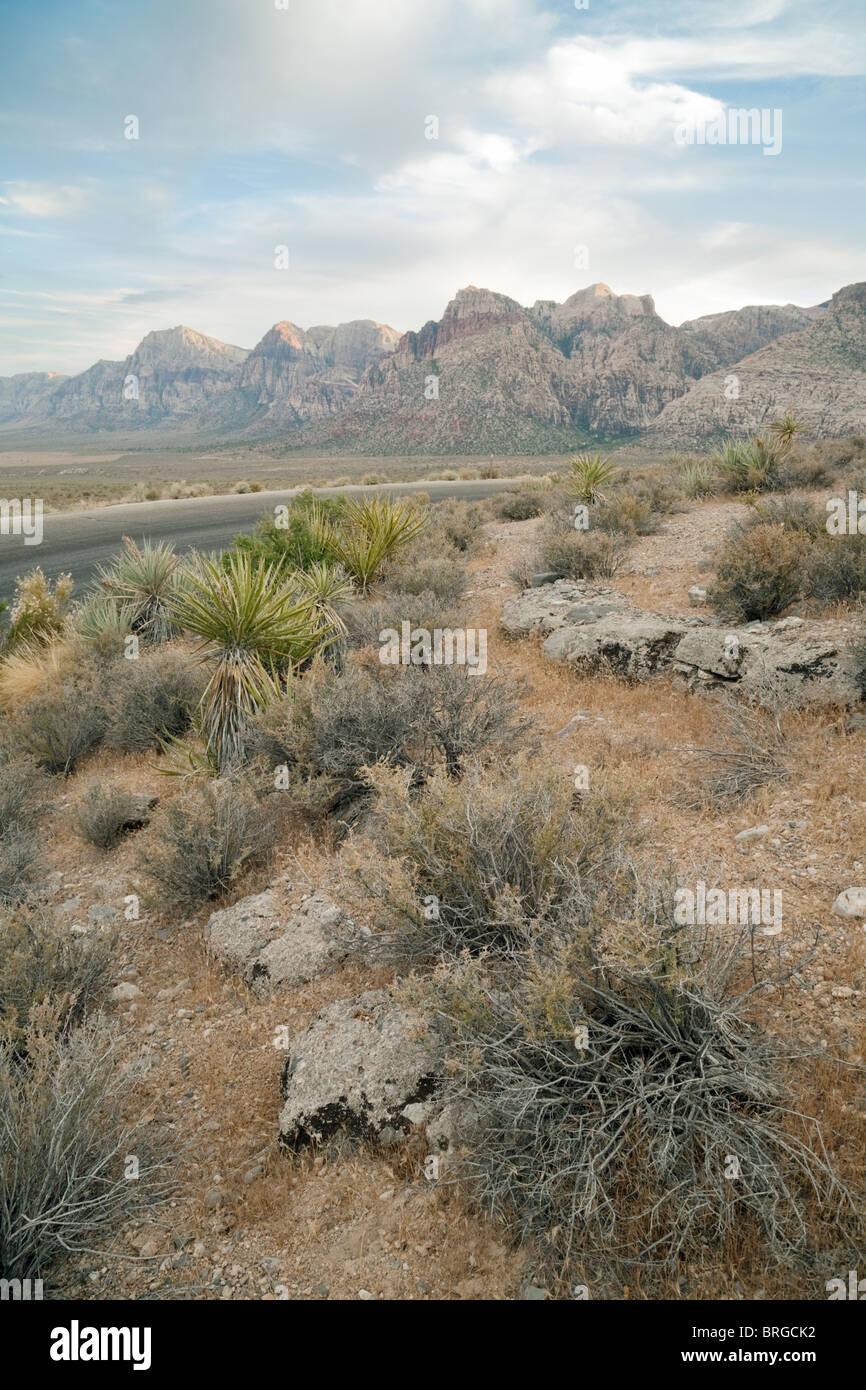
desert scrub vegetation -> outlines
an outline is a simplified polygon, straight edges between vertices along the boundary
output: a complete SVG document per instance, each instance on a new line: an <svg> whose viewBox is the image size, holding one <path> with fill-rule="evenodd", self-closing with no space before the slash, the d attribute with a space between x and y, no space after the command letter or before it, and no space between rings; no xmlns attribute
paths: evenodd
<svg viewBox="0 0 866 1390"><path fill-rule="evenodd" d="M771 618L799 599L817 611L831 603L858 604L866 595L866 535L828 535L825 517L811 499L795 496L758 500L745 520L734 525L714 557L715 579L708 588L708 598L723 617L736 621Z"/></svg>
<svg viewBox="0 0 866 1390"><path fill-rule="evenodd" d="M730 696L718 705L719 725L711 741L702 745L690 745L681 749L699 775L699 785L682 787L677 794L678 803L697 809L709 804L719 806L742 801L760 787L788 779L791 773L790 742L783 724L784 702L779 692L768 688L762 701L750 704Z"/></svg>
<svg viewBox="0 0 866 1390"><path fill-rule="evenodd" d="M148 814L143 809L144 802L142 797L117 786L103 786L101 782L94 780L88 786L73 812L73 824L78 834L87 842L105 850L114 848L125 833L144 824Z"/></svg>
<svg viewBox="0 0 866 1390"><path fill-rule="evenodd" d="M799 1111L791 1063L757 1028L751 1007L755 986L743 977L744 939L724 940L675 929L657 905L635 903L633 914L645 927L633 947L609 934L588 964L585 945L569 926L537 937L506 970L482 957L442 965L432 983L438 1018L450 1061L445 1095L462 1110L464 1139L456 1173L479 1207L520 1240L531 1241L539 1259L564 1281L578 1268L598 1279L631 1282L634 1270L671 1269L704 1259L710 1247L722 1258L753 1236L771 1258L788 1262L808 1259L816 1206L830 1223L852 1219L852 1198L832 1171L818 1123Z"/></svg>
<svg viewBox="0 0 866 1390"><path fill-rule="evenodd" d="M715 576L708 588L708 599L723 617L732 621L751 621L776 616L802 595L809 547L808 539L801 533L787 530L782 524L764 522L751 527L735 526L715 558Z"/></svg>
<svg viewBox="0 0 866 1390"><path fill-rule="evenodd" d="M140 635L143 641L154 644L166 642L179 633L173 613L173 603L181 585L181 572L178 559L171 544L161 543L153 544L145 539L140 548L128 537L123 537L121 552L110 566L99 570L97 580L105 594L120 612L128 617L131 630Z"/></svg>
<svg viewBox="0 0 866 1390"><path fill-rule="evenodd" d="M520 686L493 673L477 679L462 666L407 667L367 666L352 658L340 673L320 661L281 703L269 707L259 719L260 749L270 768L285 767L291 779L291 789L307 808L344 814L358 802L368 802L372 788L365 770L377 764L411 769L412 780L419 785L436 766L444 766L450 777L459 777L468 758L503 757L530 729L530 721L519 713Z"/></svg>
<svg viewBox="0 0 866 1390"><path fill-rule="evenodd" d="M574 500L587 504L594 504L604 499L605 494L604 490L616 477L617 467L612 461L597 453L593 454L581 453L569 460L569 488Z"/></svg>
<svg viewBox="0 0 866 1390"><path fill-rule="evenodd" d="M16 588L2 647L3 653L11 653L23 646L32 649L61 635L66 629L74 586L71 576L67 574L59 576L52 587L51 581L46 578L41 568L37 567L16 580Z"/></svg>
<svg viewBox="0 0 866 1390"><path fill-rule="evenodd" d="M525 486L506 493L499 503L497 513L501 519L509 521L521 521L541 515L544 509L544 502L540 489Z"/></svg>
<svg viewBox="0 0 866 1390"><path fill-rule="evenodd" d="M412 552L409 556L389 568L382 588L389 594L402 594L412 597L424 594L431 594L444 610L453 607L462 597L468 581L467 571L458 553L444 558L439 554L428 554L426 546L421 553Z"/></svg>
<svg viewBox="0 0 866 1390"><path fill-rule="evenodd" d="M388 564L410 545L427 525L428 513L411 503L378 496L359 499L346 499L336 522L329 518L317 507L313 514L314 532L332 559L336 560L362 593L382 576Z"/></svg>
<svg viewBox="0 0 866 1390"><path fill-rule="evenodd" d="M538 553L538 568L557 573L566 578L589 580L612 577L618 569L625 547L625 541L619 536L600 531L574 530L572 518L559 515L548 517L540 530Z"/></svg>
<svg viewBox="0 0 866 1390"><path fill-rule="evenodd" d="M76 653L60 666L56 684L43 679L45 668L37 659L36 671L17 670L23 686L32 678L36 689L30 696L8 710L8 735L21 753L28 756L49 773L68 776L82 759L100 745L105 732L108 718L104 702L104 674L99 665L83 653Z"/></svg>
<svg viewBox="0 0 866 1390"><path fill-rule="evenodd" d="M37 886L42 870L42 846L39 827L50 806L49 779L34 759L18 754L9 744L0 744L0 904L14 903L26 897Z"/></svg>
<svg viewBox="0 0 866 1390"><path fill-rule="evenodd" d="M443 549L447 552L452 550L468 556L478 550L484 524L484 515L479 505L455 499L449 499L431 507L429 525L425 532L425 542L430 554L441 554ZM497 472L491 476L499 476Z"/></svg>
<svg viewBox="0 0 866 1390"><path fill-rule="evenodd" d="M334 560L326 539L321 533L321 519L335 524L341 514L342 502L328 498L316 498L311 490L307 489L300 493L278 518L271 513L260 518L253 536L241 534L235 540L231 549L223 553L223 563L229 563L233 554L238 552L245 553L257 562L275 567L285 572L310 569L313 565Z"/></svg>
<svg viewBox="0 0 866 1390"><path fill-rule="evenodd" d="M47 1004L33 1009L23 1034L14 1039L0 1033L0 1269L6 1278L44 1276L57 1261L74 1254L93 1251L96 1244L110 1239L129 1216L156 1207L173 1189L167 1153L152 1137L153 1127L127 1120L138 1083L120 1034L97 1015L64 1032L61 1026L62 1011ZM138 1160L137 1181L127 1179L129 1155Z"/></svg>
<svg viewBox="0 0 866 1390"><path fill-rule="evenodd" d="M491 769L470 762L459 781L449 776L446 768L435 769L418 792L409 769L378 767L368 773L377 797L369 825L347 843L343 857L367 901L378 905L385 946L400 958L433 960L466 952L490 951L507 956L559 922L589 926L594 907L603 897L613 909L618 875L638 839L627 795L603 790L576 794L571 780L555 769L538 770L525 754Z"/></svg>
<svg viewBox="0 0 866 1390"><path fill-rule="evenodd" d="M177 646L165 646L142 653L136 661L117 661L107 680L106 699L108 718L105 740L106 747L125 753L140 753L158 749L163 743L180 738L188 732L204 691L206 680L204 670L191 661L189 652Z"/></svg>
<svg viewBox="0 0 866 1390"><path fill-rule="evenodd" d="M267 859L279 834L279 794L259 800L251 783L237 778L213 780L198 779L192 781L154 814L140 857L140 865L150 877L159 900L165 905L190 911L226 892L245 869Z"/></svg>
<svg viewBox="0 0 866 1390"><path fill-rule="evenodd" d="M238 552L221 565L216 559L203 557L185 573L184 586L172 605L177 624L201 640L196 655L210 674L196 713L196 726L204 744L205 754L222 776L244 762L255 714L282 694L290 671L308 660L335 637L334 622L307 596L299 597L290 577L285 577L271 565L256 564L248 553Z"/></svg>
<svg viewBox="0 0 866 1390"><path fill-rule="evenodd" d="M43 905L26 905L0 913L0 1029L13 1046L22 1048L33 1009L49 1004L53 1011L53 1028L60 1036L79 1024L101 1003L109 980L114 942L108 935L94 932L83 935L74 935L58 926Z"/></svg>

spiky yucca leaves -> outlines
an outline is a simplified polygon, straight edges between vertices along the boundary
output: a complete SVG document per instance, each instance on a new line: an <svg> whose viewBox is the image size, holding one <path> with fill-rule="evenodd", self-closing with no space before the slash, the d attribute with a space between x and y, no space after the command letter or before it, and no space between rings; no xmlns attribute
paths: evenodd
<svg viewBox="0 0 866 1390"><path fill-rule="evenodd" d="M115 602L111 597L94 593L88 597L73 615L73 626L80 635L91 640L116 639L119 644L133 631L134 619L133 608L129 605Z"/></svg>
<svg viewBox="0 0 866 1390"><path fill-rule="evenodd" d="M108 569L100 568L97 576L100 584L117 606L130 610L132 629L147 641L155 643L165 642L178 634L172 615L172 601L179 588L178 557L169 543L153 544L145 539L140 549L130 537L123 537L123 551Z"/></svg>
<svg viewBox="0 0 866 1390"><path fill-rule="evenodd" d="M243 762L253 716L283 692L283 681L292 667L310 658L334 637L334 624L305 597L298 599L291 582L279 578L275 565L258 565L250 555L242 552L231 556L224 566L214 557L202 557L184 572L184 584L172 600L173 621L200 638L199 658L213 669L200 704L197 722L209 756L223 775Z"/></svg>
<svg viewBox="0 0 866 1390"><path fill-rule="evenodd" d="M713 477L712 470L706 465L698 461L687 463L681 474L681 486L684 493L689 500L700 500L712 492L713 484Z"/></svg>
<svg viewBox="0 0 866 1390"><path fill-rule="evenodd" d="M338 610L338 605L352 598L353 585L340 567L323 560L311 565L308 570L298 570L291 575L290 583L300 597L307 598L317 612L324 616L333 626L335 631L345 634L346 625Z"/></svg>
<svg viewBox="0 0 866 1390"><path fill-rule="evenodd" d="M568 462L571 472L570 485L574 494L582 503L591 504L604 499L603 487L613 479L616 471L615 465L608 459L598 453L594 454L578 454Z"/></svg>
<svg viewBox="0 0 866 1390"><path fill-rule="evenodd" d="M381 497L370 497L359 500L348 499L344 505L344 516L337 526L319 510L311 512L311 521L322 544L335 558L362 592L381 576L388 562L393 559L415 539L427 524L428 515L409 503Z"/></svg>
<svg viewBox="0 0 866 1390"><path fill-rule="evenodd" d="M786 451L792 446L795 436L808 430L808 425L793 414L789 410L782 418L772 422L769 427L769 431L773 439L779 443Z"/></svg>

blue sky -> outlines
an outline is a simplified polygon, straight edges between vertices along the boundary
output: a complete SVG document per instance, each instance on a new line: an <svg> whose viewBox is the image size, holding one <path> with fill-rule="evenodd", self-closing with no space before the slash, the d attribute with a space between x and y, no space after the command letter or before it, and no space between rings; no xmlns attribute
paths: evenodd
<svg viewBox="0 0 866 1390"><path fill-rule="evenodd" d="M654 294L659 312L671 322L748 303L819 303L843 284L866 278L864 171L866 35L862 0L591 0L583 10L568 0L316 0L191 0L40 0L5 0L0 22L0 374L34 370L80 371L100 357L123 358L149 330L181 324L249 348L280 318L307 326L371 317L405 330L437 317L458 287L472 282L527 302L566 295L599 279L618 292ZM683 145L673 137L684 121L713 121L727 106L782 110L782 151L774 158L755 146ZM275 247L289 247L289 269L275 269ZM139 139L123 138L126 117L138 117ZM438 140L425 138L430 115L439 118Z"/></svg>

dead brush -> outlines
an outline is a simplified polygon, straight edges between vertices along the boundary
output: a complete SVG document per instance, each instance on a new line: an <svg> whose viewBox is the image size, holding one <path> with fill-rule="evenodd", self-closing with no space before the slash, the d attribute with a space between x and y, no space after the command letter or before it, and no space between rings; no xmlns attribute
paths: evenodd
<svg viewBox="0 0 866 1390"><path fill-rule="evenodd" d="M782 721L783 707L780 693L771 690L760 704L748 704L728 696L720 706L721 725L718 735L709 744L684 746L679 749L690 761L700 777L700 783L679 788L674 800L687 809L700 809L710 803L716 805L741 801L762 786L790 777L790 743L783 730Z"/></svg>

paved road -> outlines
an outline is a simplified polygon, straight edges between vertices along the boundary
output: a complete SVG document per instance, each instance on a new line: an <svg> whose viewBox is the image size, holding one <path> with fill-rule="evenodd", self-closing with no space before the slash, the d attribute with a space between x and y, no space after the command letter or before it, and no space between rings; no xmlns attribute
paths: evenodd
<svg viewBox="0 0 866 1390"><path fill-rule="evenodd" d="M258 518L280 504L290 502L299 489L117 505L45 515L42 544L26 546L22 536L0 535L0 597L11 597L17 575L39 564L49 579L65 572L71 573L80 589L90 580L99 565L107 563L117 551L125 534L136 540L171 541L180 552L195 547L205 551L224 549L240 531L252 531ZM490 496L515 485L514 479L406 483L381 486L314 490L321 496L359 495L380 492L403 496L425 491L433 499L458 497L470 500Z"/></svg>

